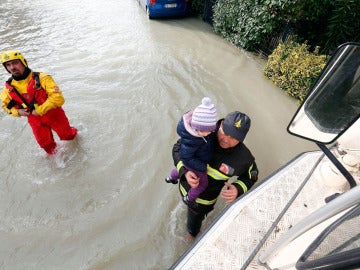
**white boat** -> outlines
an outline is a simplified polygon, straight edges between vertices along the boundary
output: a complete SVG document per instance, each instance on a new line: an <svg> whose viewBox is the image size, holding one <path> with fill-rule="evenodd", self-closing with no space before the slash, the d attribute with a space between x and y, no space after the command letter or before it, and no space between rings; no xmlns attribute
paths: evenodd
<svg viewBox="0 0 360 270"><path fill-rule="evenodd" d="M360 43L347 43L340 46L331 58L288 126L289 133L312 141L318 145L320 150L300 154L224 209L220 214L189 248L174 264L170 269L354 269L360 269L360 102Z"/></svg>

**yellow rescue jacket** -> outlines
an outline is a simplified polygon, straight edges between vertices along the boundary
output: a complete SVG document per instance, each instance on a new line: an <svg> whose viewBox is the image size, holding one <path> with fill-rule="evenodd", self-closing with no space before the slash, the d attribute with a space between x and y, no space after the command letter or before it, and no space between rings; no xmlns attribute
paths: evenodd
<svg viewBox="0 0 360 270"><path fill-rule="evenodd" d="M35 112L40 115L44 115L50 110L55 108L60 107L64 104L65 100L58 86L51 76L47 74L40 72L39 75L40 83L40 87L46 92L47 98L41 105L35 107ZM2 102L2 108L9 114L13 116L19 117L18 108L14 107L8 108L8 106L12 99L10 93L13 90L6 83L0 95ZM28 93L29 85L33 84L33 72L30 72L26 79L22 80L11 80L11 86L15 88L22 96L26 96Z"/></svg>

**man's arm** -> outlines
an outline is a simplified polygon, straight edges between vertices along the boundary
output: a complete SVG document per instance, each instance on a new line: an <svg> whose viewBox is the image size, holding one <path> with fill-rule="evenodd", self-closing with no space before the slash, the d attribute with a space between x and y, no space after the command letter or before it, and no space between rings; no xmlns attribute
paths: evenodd
<svg viewBox="0 0 360 270"><path fill-rule="evenodd" d="M40 73L40 77L41 87L45 90L47 94L47 98L45 102L41 105L36 108L35 110L37 114L42 115L49 111L50 110L63 105L65 101L65 100L59 88L59 87L51 76L44 73Z"/></svg>
<svg viewBox="0 0 360 270"><path fill-rule="evenodd" d="M11 105L8 104L12 102L10 97L8 94L8 90L5 86L2 91L0 95L0 99L2 100L2 107L5 112L12 116L18 117L20 116L18 111L15 107Z"/></svg>
<svg viewBox="0 0 360 270"><path fill-rule="evenodd" d="M254 160L254 162L249 168L247 172L239 176L235 182L231 184L227 182L225 182L226 189L221 190L221 197L227 202L225 203L229 203L233 201L238 197L246 192L254 185L258 178L258 169L256 164Z"/></svg>
<svg viewBox="0 0 360 270"><path fill-rule="evenodd" d="M246 192L255 184L258 179L258 173L259 173L257 165L255 161L254 160L252 164L251 164L246 172L239 176L238 177L236 181L234 181L233 186L234 184L238 191L238 193L237 197L238 197Z"/></svg>
<svg viewBox="0 0 360 270"><path fill-rule="evenodd" d="M174 164L178 171L180 180L183 179L181 178L185 179L192 188L196 188L199 184L199 179L195 173L187 170L184 166L181 160L180 155L180 148L181 140L179 139L174 145L172 150L172 154L174 162Z"/></svg>
<svg viewBox="0 0 360 270"><path fill-rule="evenodd" d="M179 173L179 178L183 178L182 177L187 171L182 162L180 156L180 150L181 140L179 139L174 145L172 151L172 155L175 167L176 167Z"/></svg>

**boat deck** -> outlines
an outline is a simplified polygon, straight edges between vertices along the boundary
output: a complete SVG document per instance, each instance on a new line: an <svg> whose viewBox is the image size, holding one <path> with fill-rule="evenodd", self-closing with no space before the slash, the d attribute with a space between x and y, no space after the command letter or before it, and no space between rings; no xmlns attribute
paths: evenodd
<svg viewBox="0 0 360 270"><path fill-rule="evenodd" d="M172 267L172 269L266 269L257 262L258 256L284 233L306 216L327 203L324 199L337 192L341 193L350 187L344 178L343 185L329 186L329 183L325 183L321 174L321 167L328 166L329 161L321 151L303 153L256 186L249 192L245 194L232 204L225 208L219 216L200 236L176 263ZM359 180L358 174L354 179Z"/></svg>

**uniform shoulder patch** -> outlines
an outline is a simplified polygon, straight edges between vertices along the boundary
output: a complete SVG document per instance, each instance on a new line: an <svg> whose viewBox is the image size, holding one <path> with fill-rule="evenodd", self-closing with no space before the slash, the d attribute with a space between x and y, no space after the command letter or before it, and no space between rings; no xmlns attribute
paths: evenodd
<svg viewBox="0 0 360 270"><path fill-rule="evenodd" d="M234 168L233 168L230 166L224 163L222 163L219 169L219 171L220 171L225 174L228 175L232 175L234 172Z"/></svg>

